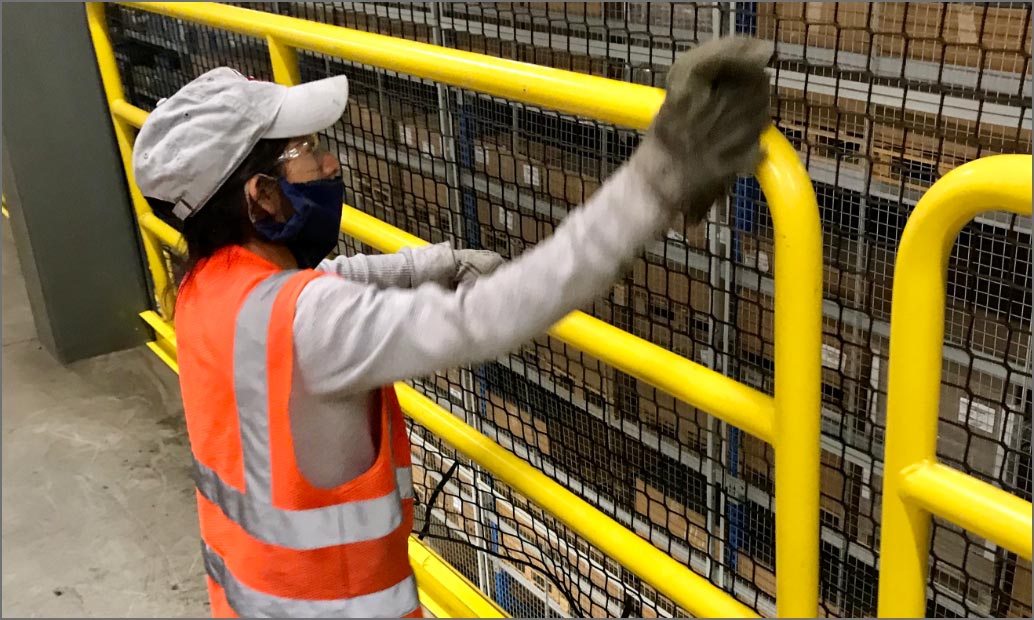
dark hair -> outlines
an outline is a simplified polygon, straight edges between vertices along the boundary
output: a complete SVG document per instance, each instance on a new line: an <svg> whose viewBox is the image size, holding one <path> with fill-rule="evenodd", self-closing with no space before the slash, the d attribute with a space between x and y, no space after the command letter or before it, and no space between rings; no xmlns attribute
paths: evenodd
<svg viewBox="0 0 1034 620"><path fill-rule="evenodd" d="M244 244L254 236L255 230L250 220L244 187L248 179L258 174L277 174L277 160L289 143L286 139L260 141L203 208L184 221L172 214L173 203L151 199L147 199L157 216L183 234L187 247L187 255L185 259L174 261L175 276L180 285L189 278L198 264L226 246Z"/></svg>

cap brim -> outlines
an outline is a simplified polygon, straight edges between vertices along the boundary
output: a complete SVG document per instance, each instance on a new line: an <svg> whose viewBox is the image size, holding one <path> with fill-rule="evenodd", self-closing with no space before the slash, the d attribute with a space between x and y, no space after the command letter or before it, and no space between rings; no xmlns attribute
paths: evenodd
<svg viewBox="0 0 1034 620"><path fill-rule="evenodd" d="M269 139L289 138L307 135L324 130L338 122L344 113L348 98L348 77L341 75L289 87L276 117L263 137Z"/></svg>

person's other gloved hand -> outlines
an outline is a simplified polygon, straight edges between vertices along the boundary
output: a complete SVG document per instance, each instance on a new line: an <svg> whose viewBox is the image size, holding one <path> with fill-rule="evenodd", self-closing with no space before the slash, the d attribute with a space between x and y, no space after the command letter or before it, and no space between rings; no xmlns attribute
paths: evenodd
<svg viewBox="0 0 1034 620"><path fill-rule="evenodd" d="M756 39L733 37L708 42L682 54L672 66L668 76L666 97L645 138L629 162L639 173L671 215L683 213L688 223L696 223L704 218L712 204L725 193L738 175L752 173L764 157L758 139L769 124L769 81L764 69L772 55L772 44Z"/></svg>
<svg viewBox="0 0 1034 620"><path fill-rule="evenodd" d="M453 285L456 286L472 282L478 278L489 274L505 262L502 256L495 252L484 250L459 249L453 251L456 268Z"/></svg>

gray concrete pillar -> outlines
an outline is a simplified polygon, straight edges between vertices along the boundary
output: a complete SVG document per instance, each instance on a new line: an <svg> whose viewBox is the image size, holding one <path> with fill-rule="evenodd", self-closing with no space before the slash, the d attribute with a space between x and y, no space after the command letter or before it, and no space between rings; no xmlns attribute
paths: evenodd
<svg viewBox="0 0 1034 620"><path fill-rule="evenodd" d="M80 3L2 3L0 7L2 26L2 82L3 190L11 215L11 222L40 342L62 362L68 362L142 344L150 335L137 314L149 307L138 233L87 27L84 6Z"/></svg>

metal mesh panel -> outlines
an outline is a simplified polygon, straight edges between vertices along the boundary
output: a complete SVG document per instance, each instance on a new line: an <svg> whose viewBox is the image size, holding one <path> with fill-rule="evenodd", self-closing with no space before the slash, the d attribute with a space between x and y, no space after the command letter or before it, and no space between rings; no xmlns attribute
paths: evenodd
<svg viewBox="0 0 1034 620"><path fill-rule="evenodd" d="M673 55L719 33L745 32L775 41L773 117L804 158L815 184L824 227L824 296L821 599L828 616L875 615L892 268L902 229L918 197L941 175L964 162L994 153L1031 152L1031 6L1022 3L612 3L270 3L252 8L643 84L662 85ZM764 614L774 613L773 453L765 444L551 338L543 337L508 356L475 368L453 370L414 382L426 394L608 514ZM543 238L629 155L640 138L632 131L304 52L300 55L303 80L346 72L353 94L346 118L326 136L343 161L350 204L426 239L491 249L513 258ZM965 227L950 263L939 451L942 460L1028 499L1031 492L1031 247L1029 218L991 214ZM639 258L622 281L585 311L770 394L773 375L773 228L767 205L755 181L741 180L701 227L678 227ZM421 531L444 556L513 615L686 615L499 481L445 447L424 429L413 427ZM206 68L226 63L258 78L270 79L263 42L119 8L111 21L130 101L146 109ZM928 615L1030 616L1031 564L938 519L934 529ZM371 251L343 238L341 252Z"/></svg>

